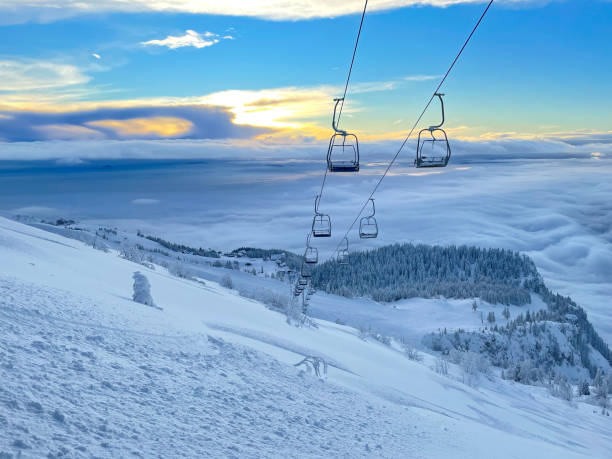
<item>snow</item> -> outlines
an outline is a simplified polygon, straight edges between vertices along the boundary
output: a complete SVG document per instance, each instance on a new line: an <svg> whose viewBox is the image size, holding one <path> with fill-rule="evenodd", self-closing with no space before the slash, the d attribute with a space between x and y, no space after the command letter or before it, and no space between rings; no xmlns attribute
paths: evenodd
<svg viewBox="0 0 612 459"><path fill-rule="evenodd" d="M476 330L488 324L486 318L489 311L494 311L498 324L504 324L508 321L502 315L504 305L492 305L476 299L478 307L476 312L472 311L473 299L431 299L415 298L402 300L388 304L381 304L365 298L350 300L334 295L318 292L311 299L309 311L314 317L350 325L357 328L366 329L370 328L375 332L404 339L417 346L422 337L427 333L447 327L448 331L459 329L468 330ZM522 313L546 309L546 306L538 295L532 295L532 303L524 306L508 306L511 319ZM481 322L480 315L481 311L485 322Z"/></svg>
<svg viewBox="0 0 612 459"><path fill-rule="evenodd" d="M483 377L476 388L462 383L459 369L452 364L448 377L436 374L431 368L435 357L425 354L423 362L411 361L395 348L360 338L357 329L317 319L318 328L297 328L288 324L284 316L213 282L202 283L176 278L160 267L150 269L61 236L0 218L0 452L27 457L59 456L264 457L609 457L611 418L592 413L592 407L583 403L569 404L551 396L543 389ZM149 279L153 299L161 311L131 301L133 272L140 271ZM324 381L293 366L308 354L325 358L331 366ZM422 303L406 300L397 311L444 307L435 299ZM320 307L335 300L316 294ZM450 301L447 307L464 308L465 303ZM268 279L251 276L252 282L273 283Z"/></svg>

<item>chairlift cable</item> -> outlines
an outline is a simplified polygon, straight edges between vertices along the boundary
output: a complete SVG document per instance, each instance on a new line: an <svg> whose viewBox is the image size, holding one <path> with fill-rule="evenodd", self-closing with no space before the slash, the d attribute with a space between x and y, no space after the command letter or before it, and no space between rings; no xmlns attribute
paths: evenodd
<svg viewBox="0 0 612 459"><path fill-rule="evenodd" d="M357 35L349 69L345 85L338 116L336 125L339 126L341 114L342 114L343 107L352 73L353 68L359 41L363 25L368 3L368 0L365 0L364 6ZM320 189L319 196L323 196L324 187L326 183L326 180L328 172L327 166L326 168Z"/></svg>
<svg viewBox="0 0 612 459"><path fill-rule="evenodd" d="M349 69L342 99L339 111L337 122L337 126L339 126L343 107L347 92L349 84L355 59L359 41L365 16L368 4L368 0L365 0L364 6L359 27L353 52L351 62Z"/></svg>
<svg viewBox="0 0 612 459"><path fill-rule="evenodd" d="M457 54L446 72L411 129L392 159L388 165L385 171L378 181L357 215L344 235L341 241L336 247L335 252L338 252L342 243L360 217L369 202L373 197L382 182L404 148L406 144L416 128L438 92L444 83L468 44L490 8L495 0L490 0L483 12Z"/></svg>

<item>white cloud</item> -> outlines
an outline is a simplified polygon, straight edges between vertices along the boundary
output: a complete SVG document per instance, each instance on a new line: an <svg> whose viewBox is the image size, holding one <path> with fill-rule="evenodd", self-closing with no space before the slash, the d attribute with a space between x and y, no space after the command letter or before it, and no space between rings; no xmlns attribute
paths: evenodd
<svg viewBox="0 0 612 459"><path fill-rule="evenodd" d="M0 92L33 91L71 86L82 84L89 82L90 78L82 73L80 69L75 66L52 61L34 60L0 60L0 82L1 80Z"/></svg>
<svg viewBox="0 0 612 459"><path fill-rule="evenodd" d="M89 14L101 12L158 12L204 14L234 16L244 16L275 20L302 20L306 19L336 17L360 12L363 7L363 0L296 0L289 2L285 0L227 0L223 1L215 0L88 0L3 0L0 4L0 10L5 12L0 22L22 22L31 20L50 21L79 14ZM369 4L369 11L381 11L410 6L429 5L439 7L445 7L457 4L472 4L484 3L484 0L380 0ZM504 3L517 5L524 4L542 3L541 0L505 0Z"/></svg>
<svg viewBox="0 0 612 459"><path fill-rule="evenodd" d="M403 78L405 81L416 82L427 81L432 80L439 79L443 76L441 75L414 75L410 76L407 76Z"/></svg>
<svg viewBox="0 0 612 459"><path fill-rule="evenodd" d="M164 39L160 40L151 40L140 43L146 46L160 46L175 49L183 47L194 47L199 49L212 46L218 43L222 39L231 39L234 37L224 37L220 38L218 35L208 31L203 34L201 34L193 30L187 30L183 36L168 36Z"/></svg>

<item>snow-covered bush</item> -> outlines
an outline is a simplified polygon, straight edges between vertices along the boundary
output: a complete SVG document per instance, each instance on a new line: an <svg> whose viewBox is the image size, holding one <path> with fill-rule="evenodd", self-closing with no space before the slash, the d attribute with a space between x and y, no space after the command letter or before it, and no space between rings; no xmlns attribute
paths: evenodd
<svg viewBox="0 0 612 459"><path fill-rule="evenodd" d="M259 301L270 307L284 311L286 310L289 304L289 295L278 293L272 290L264 288L248 288L241 285L238 289L240 296L241 296ZM227 288L233 288L232 278L227 275L222 278L221 285ZM301 310L301 305L299 309Z"/></svg>
<svg viewBox="0 0 612 459"><path fill-rule="evenodd" d="M419 352L416 348L413 347L409 347L405 349L405 353L408 358L413 361L421 362L423 359L422 355Z"/></svg>
<svg viewBox="0 0 612 459"><path fill-rule="evenodd" d="M120 246L119 251L119 256L125 259L142 265L148 267L146 268L154 269L154 267L150 261L141 250L137 247L130 245L127 241L123 241Z"/></svg>
<svg viewBox="0 0 612 459"><path fill-rule="evenodd" d="M490 371L490 364L487 358L483 355L475 352L467 351L468 352L463 352L459 363L463 374L463 382L471 386L476 386L480 378L480 374L488 375Z"/></svg>
<svg viewBox="0 0 612 459"><path fill-rule="evenodd" d="M534 384L543 381L546 376L541 368L536 367L531 359L527 358L527 359L520 361L509 366L505 374L504 378L525 384Z"/></svg>
<svg viewBox="0 0 612 459"><path fill-rule="evenodd" d="M328 365L326 361L322 358L314 356L308 356L293 366L297 366L295 367L305 366L307 372L310 374L314 372L315 376L322 378L326 378L328 370Z"/></svg>
<svg viewBox="0 0 612 459"><path fill-rule="evenodd" d="M186 264L179 259L177 262L169 264L167 268L170 274L180 278L191 280L193 279L193 275L192 271L189 267L185 265Z"/></svg>
<svg viewBox="0 0 612 459"><path fill-rule="evenodd" d="M221 279L220 281L220 285L225 288L232 289L234 288L233 280L229 274L225 274ZM242 295L242 292L241 294L242 296L246 296L247 295Z"/></svg>
<svg viewBox="0 0 612 459"><path fill-rule="evenodd" d="M299 327L305 326L314 328L318 328L318 325L309 317L303 313L303 309L301 303L293 297L291 300L287 299L287 305L284 310L284 312L287 318L287 323L294 326Z"/></svg>
<svg viewBox="0 0 612 459"><path fill-rule="evenodd" d="M371 326L365 327L363 324L358 327L359 334L359 338L363 340L367 340L369 338L373 339L387 346L391 346L391 339L390 337L377 332L373 330ZM403 347L406 349L406 346Z"/></svg>
<svg viewBox="0 0 612 459"><path fill-rule="evenodd" d="M446 376L448 373L449 368L448 365L448 360L444 357L446 356L442 356L435 359L435 365L434 369L436 373Z"/></svg>
<svg viewBox="0 0 612 459"><path fill-rule="evenodd" d="M104 241L102 238L95 237L92 242L92 247L103 252L108 252L109 250L108 246Z"/></svg>
<svg viewBox="0 0 612 459"><path fill-rule="evenodd" d="M549 392L554 396L561 399L571 402L573 398L573 392L572 387L569 383L564 377L560 375L556 375L554 379L549 383Z"/></svg>
<svg viewBox="0 0 612 459"><path fill-rule="evenodd" d="M144 261L144 257L142 253L135 247L125 241L121 243L119 251L119 255L123 258L136 263L141 263Z"/></svg>
<svg viewBox="0 0 612 459"><path fill-rule="evenodd" d="M133 283L133 301L150 306L154 307L156 306L152 298L151 293L151 287L149 282L147 278L141 273L138 271L133 274L134 285Z"/></svg>

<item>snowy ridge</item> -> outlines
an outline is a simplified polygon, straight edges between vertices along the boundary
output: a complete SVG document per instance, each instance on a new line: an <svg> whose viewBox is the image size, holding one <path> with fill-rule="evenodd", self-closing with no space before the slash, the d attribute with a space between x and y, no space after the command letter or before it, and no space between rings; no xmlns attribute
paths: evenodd
<svg viewBox="0 0 612 459"><path fill-rule="evenodd" d="M318 319L319 328L296 328L287 324L284 316L207 280L206 285L172 276L164 268L151 269L54 234L0 218L0 453L24 457L123 457L128 455L174 457L585 457L606 457L612 448L610 417L593 414L594 407L580 402L571 404L550 396L545 390L486 377L477 388L462 383L458 368L451 364L448 377L433 372L434 357L424 354L424 362L410 361L402 352L371 340L361 340L356 329ZM335 365L324 382L293 366L307 354L327 356ZM146 274L158 310L131 301L133 272Z"/></svg>

